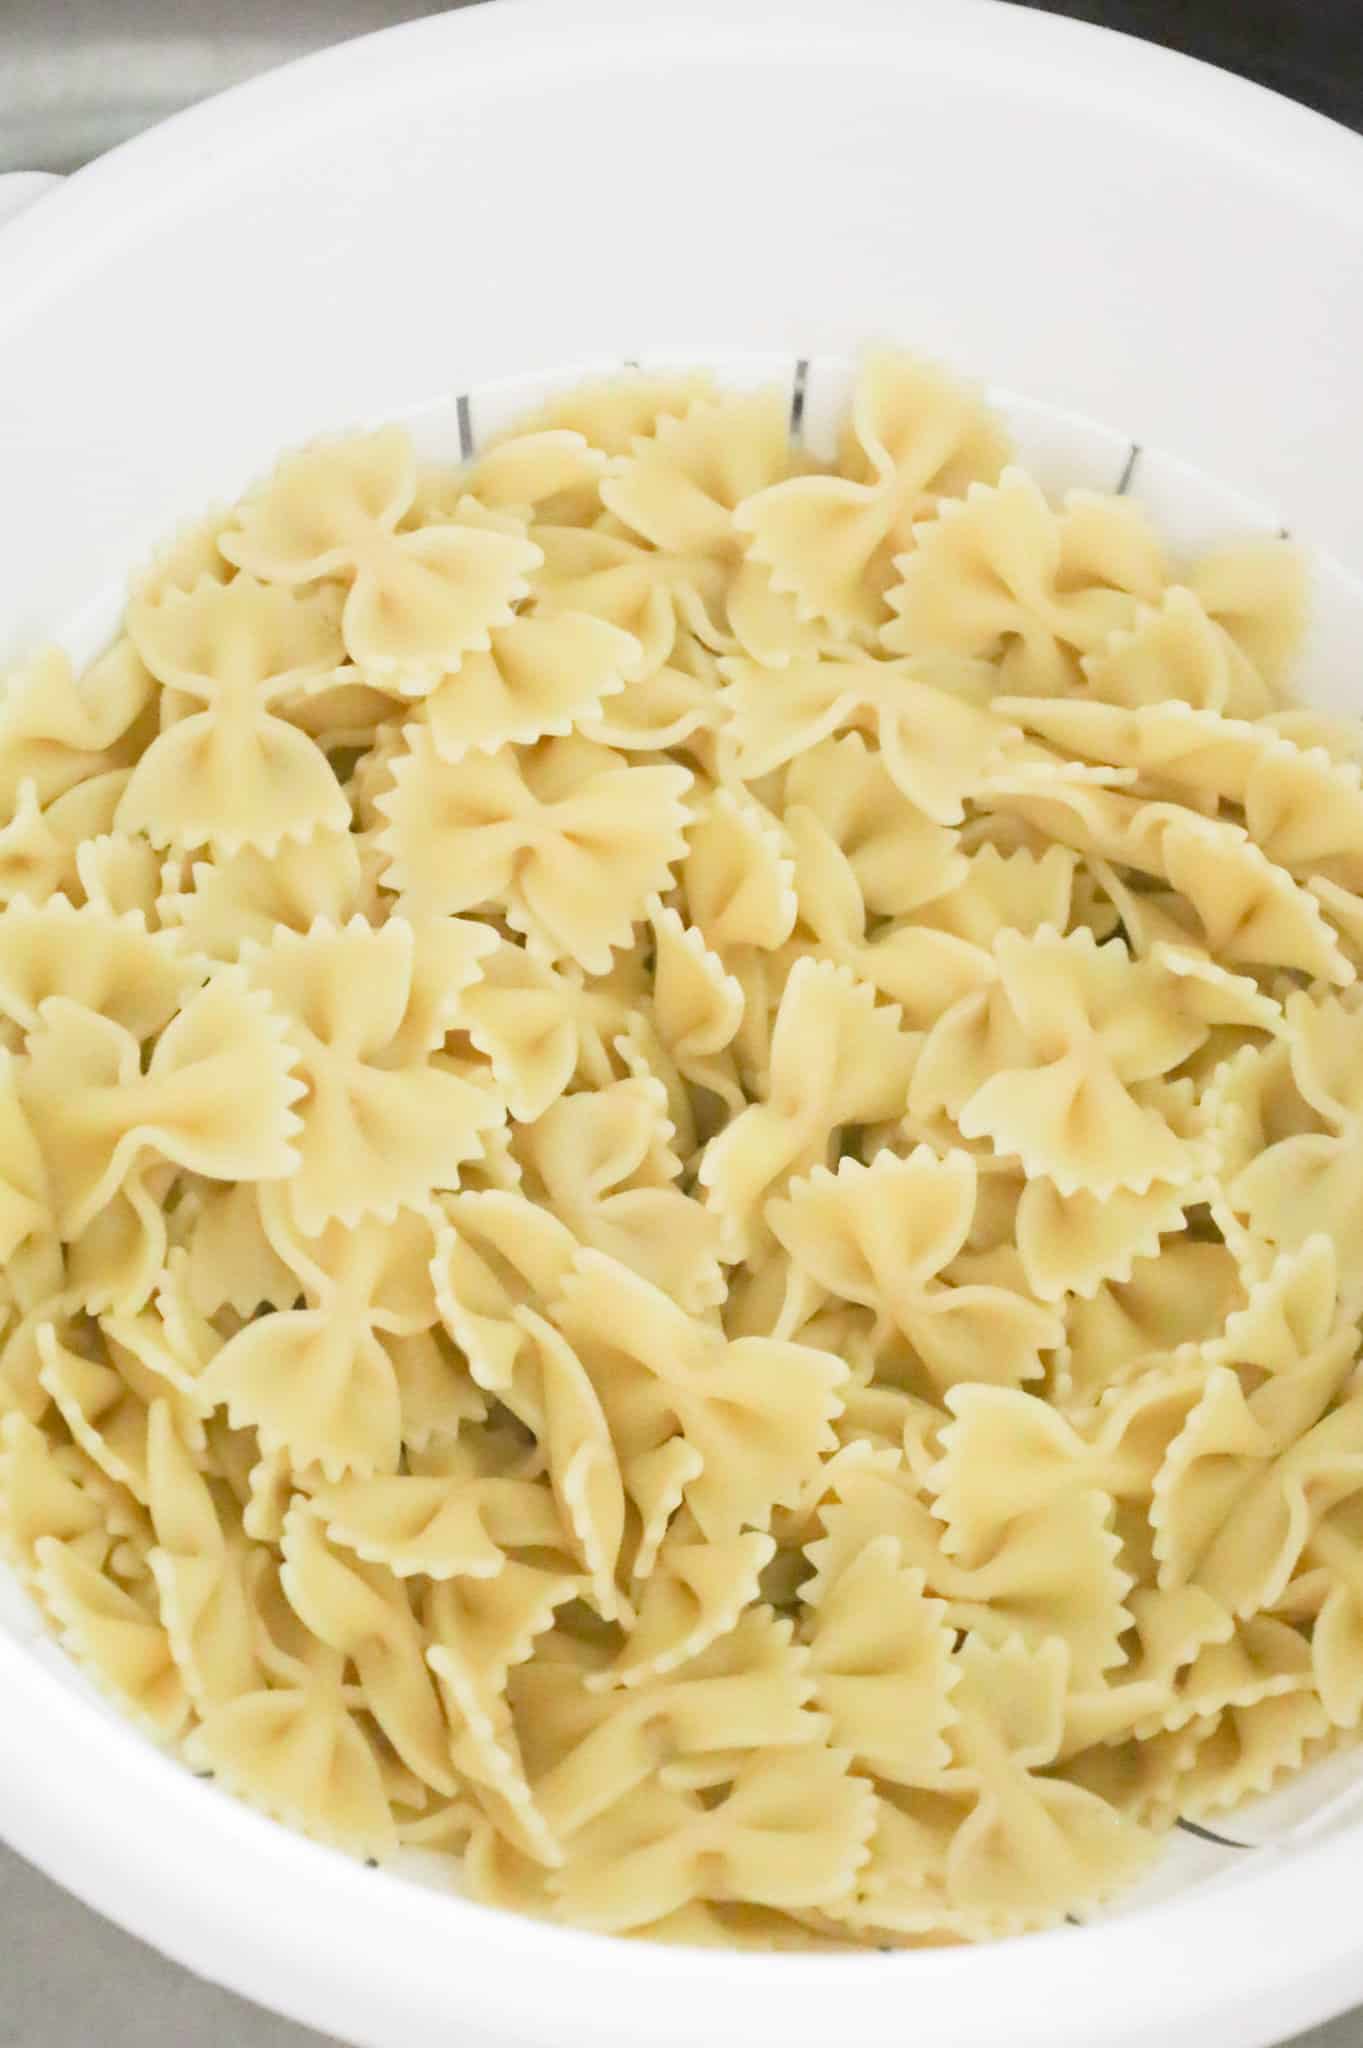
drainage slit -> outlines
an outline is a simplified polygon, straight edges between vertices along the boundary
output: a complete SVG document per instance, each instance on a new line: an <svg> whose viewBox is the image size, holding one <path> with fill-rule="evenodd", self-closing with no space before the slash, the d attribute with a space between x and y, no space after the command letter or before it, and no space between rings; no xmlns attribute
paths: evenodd
<svg viewBox="0 0 1363 2048"><path fill-rule="evenodd" d="M1224 1835L1200 1824L1180 1817L1176 1824L1179 1829L1208 1842L1216 1845L1242 1850L1249 1850L1253 1845Z"/></svg>
<svg viewBox="0 0 1363 2048"><path fill-rule="evenodd" d="M790 411L790 432L792 440L799 442L802 438L808 376L810 367L809 360L803 358L796 361Z"/></svg>

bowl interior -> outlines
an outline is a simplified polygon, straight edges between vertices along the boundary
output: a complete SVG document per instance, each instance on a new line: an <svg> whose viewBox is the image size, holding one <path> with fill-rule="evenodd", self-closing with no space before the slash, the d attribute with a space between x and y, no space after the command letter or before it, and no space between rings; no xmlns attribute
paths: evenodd
<svg viewBox="0 0 1363 2048"><path fill-rule="evenodd" d="M1123 494L1146 508L1177 562L1225 541L1285 532L1277 513L1162 451L1141 445L1121 430L1027 397L992 389L989 398L1009 424L1018 460L1053 498L1074 487ZM1265 1864L1349 1824L1363 1805L1363 1751L1345 1748L1228 1815L1215 1826L1179 1822L1152 1876L1097 1915L1105 1920L1206 1887L1236 1884ZM423 458L440 461L465 460L557 391L626 367L653 369L697 367L697 356L663 350L625 362L600 358L481 384L415 410L405 418ZM1312 614L1294 688L1304 702L1336 712L1358 712L1357 651L1363 643L1363 583L1319 550L1308 551ZM704 362L728 388L778 388L788 394L793 429L817 456L832 457L855 373L852 361L835 356L714 352ZM88 1711L119 1723L119 1739L132 1745L146 1742L48 1634L41 1616L11 1573L0 1563L0 1628ZM122 579L96 592L55 634L81 660L100 650L119 616L123 599ZM408 1849L375 1876L374 1883L459 1891L458 1870L449 1857Z"/></svg>

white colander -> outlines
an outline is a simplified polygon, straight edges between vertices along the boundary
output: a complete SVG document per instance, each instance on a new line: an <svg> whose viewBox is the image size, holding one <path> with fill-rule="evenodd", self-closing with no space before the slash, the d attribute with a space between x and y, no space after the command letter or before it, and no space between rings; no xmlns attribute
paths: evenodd
<svg viewBox="0 0 1363 2048"><path fill-rule="evenodd" d="M280 448L317 432L403 415L432 453L469 449L553 386L628 360L711 363L728 382L782 382L811 444L826 444L860 342L897 337L997 380L1023 455L1044 484L1127 488L1187 548L1237 532L1289 528L1313 548L1317 604L1305 680L1319 703L1363 709L1363 546L1356 509L1363 430L1363 142L1294 106L1190 62L1094 29L980 0L502 0L317 56L173 121L49 192L0 185L0 203L32 201L0 234L0 657L60 632L82 654L108 626L125 570L179 518L236 493ZM83 1682L14 1587L0 1585L0 1834L85 1900L204 1975L365 2048L736 2048L741 2044L1051 2048L1256 2048L1363 1997L1363 1752L1340 1755L1217 1829L1177 1830L1156 1880L1100 1921L987 1949L821 1958L654 1949L544 1928L471 1905L412 1868L371 1871L275 1827L156 1751Z"/></svg>

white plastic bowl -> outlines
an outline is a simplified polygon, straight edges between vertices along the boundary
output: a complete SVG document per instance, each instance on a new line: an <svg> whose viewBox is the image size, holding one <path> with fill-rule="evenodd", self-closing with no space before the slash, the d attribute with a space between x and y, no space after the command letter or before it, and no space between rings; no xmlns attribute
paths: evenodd
<svg viewBox="0 0 1363 2048"><path fill-rule="evenodd" d="M407 414L433 445L456 437L461 393L483 433L557 373L636 357L710 361L730 377L787 376L810 358L807 419L816 434L842 389L841 359L869 336L906 337L1029 398L1011 405L1027 454L1055 477L1114 485L1141 444L1130 488L1189 543L1238 526L1284 525L1363 570L1355 472L1363 430L1363 143L1311 114L1214 71L1109 33L979 0L504 0L317 56L178 118L42 196L0 234L0 653L17 654L57 630L88 640L127 567L179 517L234 493L282 447L321 429ZM65 1886L194 1970L364 2048L695 2048L698 2042L883 2048L911 2037L949 2046L1256 2048L1363 1996L1356 1764L1346 1758L1227 1830L1257 1853L1178 1838L1161 1897L1091 1925L974 1951L802 1959L654 1949L538 1927L347 1860L273 1826L154 1750L87 1688L14 1590L0 1587L0 1833ZM1324 700L1356 705L1363 595L1323 561L1313 669Z"/></svg>

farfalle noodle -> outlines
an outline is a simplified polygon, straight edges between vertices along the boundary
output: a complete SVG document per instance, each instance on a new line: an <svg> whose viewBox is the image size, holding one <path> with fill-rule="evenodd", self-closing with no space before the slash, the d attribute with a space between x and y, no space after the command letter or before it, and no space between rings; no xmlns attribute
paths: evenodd
<svg viewBox="0 0 1363 2048"><path fill-rule="evenodd" d="M265 1232L282 1264L292 1269L306 1306L251 1320L219 1351L198 1387L201 1397L213 1406L225 1405L233 1428L254 1428L265 1452L285 1451L294 1470L317 1464L330 1480L346 1472L375 1473L396 1471L402 1446L399 1378L383 1342L385 1335L410 1336L432 1327L438 1314L431 1269L436 1243L434 1216L408 1207L381 1221L367 1217L349 1228L333 1221L315 1239L291 1231L272 1198L265 1214Z"/></svg>
<svg viewBox="0 0 1363 2048"><path fill-rule="evenodd" d="M1014 729L972 699L988 686L989 672L980 664L936 654L903 661L875 660L863 655L795 662L776 681L766 669L739 656L725 658L726 742L732 751L732 772L743 780L756 781L832 735L861 728L877 738L885 766L900 792L932 819L948 826L962 822L965 802L994 765Z"/></svg>
<svg viewBox="0 0 1363 2048"><path fill-rule="evenodd" d="M652 1285L598 1253L582 1253L564 1286L555 1317L567 1336L578 1345L610 1420L629 1488L634 1463L680 1433L700 1460L700 1468L685 1488L685 1500L707 1536L765 1522L775 1506L794 1504L833 1441L831 1429L847 1367L839 1359L812 1347L757 1337L728 1340L714 1325L687 1315Z"/></svg>
<svg viewBox="0 0 1363 2048"><path fill-rule="evenodd" d="M1064 1328L1056 1314L1004 1286L948 1284L941 1276L964 1247L974 1210L977 1178L973 1160L959 1150L942 1159L920 1146L906 1159L882 1152L868 1167L846 1158L834 1174L822 1169L792 1184L788 1196L767 1206L770 1225L788 1252L828 1293L876 1311L879 1326L908 1341L931 1390L939 1394L960 1381L1014 1383L1043 1375L1043 1353L1059 1346Z"/></svg>
<svg viewBox="0 0 1363 2048"><path fill-rule="evenodd" d="M0 712L0 791L8 814L26 783L43 806L81 783L129 766L138 751L138 725L153 704L156 684L124 637L77 681L68 658L56 649L48 651L7 680Z"/></svg>
<svg viewBox="0 0 1363 2048"><path fill-rule="evenodd" d="M801 466L790 446L785 396L778 391L745 397L697 398L683 414L659 416L648 435L635 438L630 454L618 457L601 483L601 497L608 510L657 549L678 554L734 556L743 550L734 515L740 504L781 481Z"/></svg>
<svg viewBox="0 0 1363 2048"><path fill-rule="evenodd" d="M319 916L339 925L364 912L373 899L359 840L347 830L317 830L305 842L284 841L272 856L248 847L215 861L196 860L165 876L174 886L164 888L155 907L163 925L182 934L185 946L217 958L236 959L246 941L267 945L280 927L304 934Z"/></svg>
<svg viewBox="0 0 1363 2048"><path fill-rule="evenodd" d="M1100 651L1112 633L1135 623L1138 601L1154 602L1166 582L1162 548L1142 512L1133 502L1073 491L1059 514L1052 510L1033 481L1019 469L1007 469L997 484L977 482L914 535L917 545L897 562L901 580L887 593L895 617L884 629L882 641L893 654L947 653L996 660L1005 686L1057 693L1079 680L1079 657Z"/></svg>
<svg viewBox="0 0 1363 2048"><path fill-rule="evenodd" d="M543 558L523 532L501 530L461 505L453 520L401 534L395 529L415 490L415 463L410 443L401 430L389 428L351 440L322 443L286 459L260 491L241 508L238 526L220 538L221 551L247 573L290 588L332 578L348 585L340 621L346 652L364 679L413 697L425 695L469 653L488 650L491 628L511 623L513 605L527 594L526 576Z"/></svg>
<svg viewBox="0 0 1363 2048"><path fill-rule="evenodd" d="M0 829L0 902L8 903L21 896L38 903L59 893L78 901L85 888L80 872L81 857L100 836L109 832L128 776L121 768L80 781L44 805L39 800L36 782L28 778L20 783L8 808L8 820Z"/></svg>
<svg viewBox="0 0 1363 2048"><path fill-rule="evenodd" d="M678 1186L682 1163L670 1145L675 1133L666 1116L666 1099L659 1084L651 1079L630 1078L609 1084L593 1094L564 1095L517 1135L516 1149L527 1178L527 1191L567 1225L579 1243L612 1256L657 1285L689 1311L711 1307L723 1298L725 1288L719 1265L722 1231L717 1216Z"/></svg>
<svg viewBox="0 0 1363 2048"><path fill-rule="evenodd" d="M883 1799L871 1857L858 1885L856 1915L906 1932L956 1927L969 1934L1016 1932L1060 1920L1066 1913L1095 1904L1143 1871L1154 1855L1153 1839L1096 1794L1043 1773L1059 1752L1067 1671L1063 1645L1054 1641L1032 1652L1015 1642L990 1647L970 1637L959 1654L960 1676L953 1698L952 1763L936 1799L910 1793Z"/></svg>
<svg viewBox="0 0 1363 2048"><path fill-rule="evenodd" d="M548 618L522 617L491 631L489 650L465 655L456 674L443 680L425 701L425 717L436 751L445 759L458 760L471 750L490 755L506 744L530 742L550 734L565 735L580 724L599 718L609 699L622 690L641 657L634 637L589 614L564 613Z"/></svg>
<svg viewBox="0 0 1363 2048"><path fill-rule="evenodd" d="M1363 1018L1331 997L1316 1001L1301 992L1288 999L1290 1062L1296 1086L1320 1126L1268 1141L1230 1181L1225 1194L1229 1209L1244 1217L1252 1233L1272 1246L1296 1249L1318 1232L1329 1235L1351 1280L1363 1278L1359 1247L1363 1221L1363 1151L1359 1119L1363 1112Z"/></svg>
<svg viewBox="0 0 1363 2048"><path fill-rule="evenodd" d="M801 618L824 619L844 634L870 630L885 617L884 593L893 577L892 556L914 540L914 524L975 480L993 482L1010 452L1007 436L978 396L933 366L888 349L867 358L843 433L838 474L771 483L739 508L738 524L749 536L750 557L768 569L774 590L792 593Z"/></svg>
<svg viewBox="0 0 1363 2048"><path fill-rule="evenodd" d="M418 972L414 927L396 916L376 931L359 918L338 929L320 919L301 937L279 929L270 947L250 949L247 964L252 984L267 1000L293 1054L305 1091L299 1108L298 1165L290 1183L289 1198L302 1229L313 1232L333 1217L352 1224L367 1213L393 1214L400 1203L423 1200L433 1188L457 1186L461 1164L478 1153L481 1134L501 1120L503 1111L495 1096L435 1062L424 1045L398 1052ZM463 945L463 977L472 982L491 935L470 926Z"/></svg>
<svg viewBox="0 0 1363 2048"><path fill-rule="evenodd" d="M155 606L138 599L130 609L130 632L148 668L165 688L192 700L195 708L157 735L135 766L114 815L120 829L145 833L155 846L191 849L207 844L226 854L249 845L269 854L286 838L305 841L319 828L346 829L350 807L325 756L313 740L278 715L280 699L332 681L343 656L335 608L322 596L299 598L241 575L226 585L206 580L188 594L172 593Z"/></svg>
<svg viewBox="0 0 1363 2048"><path fill-rule="evenodd" d="M741 1249L765 1233L764 1204L783 1177L822 1163L843 1126L878 1122L902 1106L918 1046L901 1028L897 1010L876 1007L872 988L826 962L806 958L796 963L785 986L771 1034L770 1069L762 1100L744 1109L707 1146L698 1175L708 1203L722 1221L731 1246Z"/></svg>
<svg viewBox="0 0 1363 2048"><path fill-rule="evenodd" d="M574 1858L552 1888L575 1922L604 1931L624 1931L660 1918L695 1899L736 1897L783 1908L827 1905L844 1896L864 1856L874 1814L869 1786L846 1771L845 1758L828 1749L775 1751L746 1756L724 1783L720 1801L703 1803L697 1794L656 1783L639 1788L577 1833Z"/></svg>
<svg viewBox="0 0 1363 2048"><path fill-rule="evenodd" d="M638 643L640 673L650 676L677 658L692 634L708 645L720 636L715 618L728 576L723 562L704 554L679 554L648 548L615 532L544 524L533 529L544 562L534 584L535 615L545 617L589 615L631 636Z"/></svg>
<svg viewBox="0 0 1363 2048"><path fill-rule="evenodd" d="M1064 1196L1083 1190L1100 1198L1122 1188L1141 1195L1156 1181L1188 1182L1205 1167L1205 1152L1176 1129L1162 1102L1142 1100L1139 1089L1178 1067L1202 1045L1210 1027L1200 1014L1200 985L1186 989L1177 972L1133 961L1119 939L1098 947L1084 929L1065 937L1045 928L1028 937L1005 928L992 947L998 981L960 1001L936 1023L915 1070L909 1104L918 1116L945 1109L968 1139L987 1138L999 1155L1019 1156L1030 1178L1044 1174Z"/></svg>
<svg viewBox="0 0 1363 2048"><path fill-rule="evenodd" d="M777 822L751 799L740 798L733 790L720 786L694 802L686 855L678 875L688 918L721 960L728 960L739 947L769 951L781 945L790 934L797 914L792 863Z"/></svg>
<svg viewBox="0 0 1363 2048"><path fill-rule="evenodd" d="M612 949L628 944L642 898L671 882L671 867L683 851L684 799L692 777L681 767L630 766L621 755L576 736L545 740L532 750L451 764L437 758L422 728L409 728L409 752L394 763L395 790L378 803L391 821L383 841L392 858L384 880L434 911L461 912L501 900L509 922L552 959L568 958L594 974L609 973Z"/></svg>
<svg viewBox="0 0 1363 2048"><path fill-rule="evenodd" d="M136 1038L125 1027L62 996L45 999L19 1082L19 1094L46 1160L57 1226L63 1237L74 1238L110 1199L139 1155L147 1152L216 1179L282 1178L295 1172L299 1156L291 1142L300 1123L290 1107L300 1093L279 1021L231 970L223 970L203 987L161 1033L144 1074Z"/></svg>

